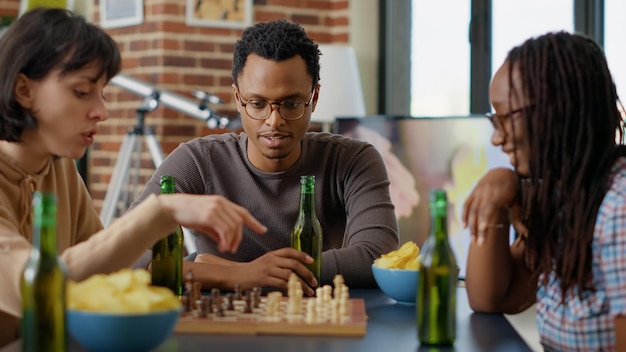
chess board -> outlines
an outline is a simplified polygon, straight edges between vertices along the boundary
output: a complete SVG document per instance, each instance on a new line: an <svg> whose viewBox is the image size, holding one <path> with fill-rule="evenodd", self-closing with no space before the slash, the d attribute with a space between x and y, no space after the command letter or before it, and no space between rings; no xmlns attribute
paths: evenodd
<svg viewBox="0 0 626 352"><path fill-rule="evenodd" d="M367 325L367 318L364 301L360 299L348 298L348 314L333 322L331 317L326 316L317 318L315 322L307 322L305 318L306 301L316 299L311 297L302 298L302 313L298 315L287 314L288 297L283 297L280 303L280 311L277 316L267 316L265 306L266 308L267 297L262 297L258 307L253 309L252 313L244 313L245 302L241 300L234 301L233 310L224 310L224 317L212 312L205 317L196 317L188 312L182 312L174 332L181 333L208 334L271 335L306 335L329 336L345 336L360 337L366 335Z"/></svg>

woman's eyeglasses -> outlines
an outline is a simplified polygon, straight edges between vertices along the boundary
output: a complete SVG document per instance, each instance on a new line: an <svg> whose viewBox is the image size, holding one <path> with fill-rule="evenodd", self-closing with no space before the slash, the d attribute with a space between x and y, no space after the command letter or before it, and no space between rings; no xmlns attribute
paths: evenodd
<svg viewBox="0 0 626 352"><path fill-rule="evenodd" d="M505 122L516 118L523 115L522 113L525 113L532 108L534 104L529 105L507 112L509 113L499 114L489 112L484 115L491 121L491 122L495 130L504 131L504 124Z"/></svg>

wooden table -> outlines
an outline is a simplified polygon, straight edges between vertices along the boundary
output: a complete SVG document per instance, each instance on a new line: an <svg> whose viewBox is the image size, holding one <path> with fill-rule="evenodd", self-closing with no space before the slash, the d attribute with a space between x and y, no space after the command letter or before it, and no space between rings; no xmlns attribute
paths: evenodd
<svg viewBox="0 0 626 352"><path fill-rule="evenodd" d="M364 298L368 317L367 334L363 337L294 336L268 335L230 335L174 334L155 351L191 351L202 350L221 351L264 352L287 351L310 352L320 351L331 352L346 352L353 351L364 352L441 351L502 351L511 352L532 351L502 314L473 313L469 307L465 288L459 286L457 293L457 338L454 346L432 349L427 346L420 346L417 336L415 306L398 304L377 289L354 289L350 291L351 298ZM22 351L19 341L6 347L2 352ZM70 347L70 351L85 351L73 342Z"/></svg>

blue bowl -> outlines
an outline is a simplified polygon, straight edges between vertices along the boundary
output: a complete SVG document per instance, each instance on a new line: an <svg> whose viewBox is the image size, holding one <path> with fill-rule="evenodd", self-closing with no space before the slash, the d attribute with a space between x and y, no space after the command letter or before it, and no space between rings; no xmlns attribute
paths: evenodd
<svg viewBox="0 0 626 352"><path fill-rule="evenodd" d="M96 352L113 351L147 351L156 347L166 340L173 331L180 315L181 309L158 311L144 313L131 313L127 314L117 313L103 313L87 311L68 310L66 316L68 331L71 337L88 350Z"/></svg>
<svg viewBox="0 0 626 352"><path fill-rule="evenodd" d="M400 303L409 304L415 304L416 300L417 286L417 282L419 271L417 270L396 269L382 268L372 264L372 270L375 280L380 288L386 295Z"/></svg>

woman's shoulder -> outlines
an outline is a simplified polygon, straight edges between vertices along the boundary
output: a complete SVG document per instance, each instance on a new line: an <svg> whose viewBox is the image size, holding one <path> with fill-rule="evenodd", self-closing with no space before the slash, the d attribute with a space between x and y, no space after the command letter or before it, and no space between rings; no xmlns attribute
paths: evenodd
<svg viewBox="0 0 626 352"><path fill-rule="evenodd" d="M611 171L610 183L614 186L619 186L619 189L626 190L626 156L619 156L613 164Z"/></svg>
<svg viewBox="0 0 626 352"><path fill-rule="evenodd" d="M616 158L605 186L606 192L601 206L599 210L600 214L616 214L616 210L621 209L626 209L625 202L626 204L626 156L623 156Z"/></svg>

